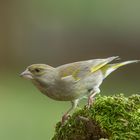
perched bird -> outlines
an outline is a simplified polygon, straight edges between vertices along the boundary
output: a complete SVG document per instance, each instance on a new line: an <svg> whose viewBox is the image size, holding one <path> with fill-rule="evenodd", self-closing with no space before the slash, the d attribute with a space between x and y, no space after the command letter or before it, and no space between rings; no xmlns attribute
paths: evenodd
<svg viewBox="0 0 140 140"><path fill-rule="evenodd" d="M100 90L99 88L103 81L110 73L114 71L118 68L127 64L138 62L140 61L140 60L135 60L127 61L119 63L110 64L110 62L119 58L118 56L114 56L109 58L101 59L95 59L71 63L59 66L55 68L51 66L44 64L34 64L27 67L25 71L21 73L21 76L28 79L32 81L35 86L44 94L49 97L55 100L62 101L70 101L72 104L71 108L63 115L62 119L62 123L66 122L65 121L68 117L68 113L77 106L79 100L83 98L84 97L88 97L88 107L92 104L94 96L101 91Z"/></svg>

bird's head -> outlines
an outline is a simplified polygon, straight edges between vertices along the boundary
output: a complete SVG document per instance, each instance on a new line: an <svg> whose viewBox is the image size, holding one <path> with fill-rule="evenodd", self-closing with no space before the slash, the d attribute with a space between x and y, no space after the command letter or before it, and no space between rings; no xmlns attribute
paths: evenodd
<svg viewBox="0 0 140 140"><path fill-rule="evenodd" d="M51 73L54 69L54 68L48 65L44 64L35 64L28 66L25 71L20 74L21 77L32 80L43 76L47 76L46 75Z"/></svg>

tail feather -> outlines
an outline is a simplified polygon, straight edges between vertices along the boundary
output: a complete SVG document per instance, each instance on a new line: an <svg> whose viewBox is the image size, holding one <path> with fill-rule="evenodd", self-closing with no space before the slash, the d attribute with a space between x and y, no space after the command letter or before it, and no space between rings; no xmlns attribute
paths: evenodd
<svg viewBox="0 0 140 140"><path fill-rule="evenodd" d="M111 73L120 67L125 65L133 63L136 63L140 62L140 60L129 60L131 61L127 61L119 63L112 64L108 64L102 68L103 75L106 77Z"/></svg>
<svg viewBox="0 0 140 140"><path fill-rule="evenodd" d="M129 60L131 61L127 61L119 63L113 64L109 64L111 68L117 69L118 68L125 65L133 63L137 63L140 62L140 60Z"/></svg>

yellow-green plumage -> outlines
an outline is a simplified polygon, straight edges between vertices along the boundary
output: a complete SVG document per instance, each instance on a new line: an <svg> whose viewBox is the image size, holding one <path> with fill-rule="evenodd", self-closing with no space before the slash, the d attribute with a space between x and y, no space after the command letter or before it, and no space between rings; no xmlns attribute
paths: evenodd
<svg viewBox="0 0 140 140"><path fill-rule="evenodd" d="M86 96L88 97L88 102L89 106L92 102L92 99L96 94L100 92L100 86L105 78L112 72L118 68L127 64L138 62L139 62L139 60L135 60L122 62L120 63L110 64L110 62L116 59L118 59L118 56L108 57L110 58L100 59L95 59L83 61L76 62L68 64L63 65L55 68L45 64L34 64L30 66L26 67L28 68L20 75L26 78L31 80L33 83L42 93L55 100L66 101L71 101L72 105L72 106L66 113L63 117L62 122L66 116L67 116L68 112L72 110L77 104L80 99Z"/></svg>
<svg viewBox="0 0 140 140"><path fill-rule="evenodd" d="M102 69L101 67L101 71L102 71L104 76L106 77L111 73L120 67L124 66L128 64L135 63L139 62L140 60L133 60L131 61L127 61L119 63L111 64L109 64L105 65Z"/></svg>

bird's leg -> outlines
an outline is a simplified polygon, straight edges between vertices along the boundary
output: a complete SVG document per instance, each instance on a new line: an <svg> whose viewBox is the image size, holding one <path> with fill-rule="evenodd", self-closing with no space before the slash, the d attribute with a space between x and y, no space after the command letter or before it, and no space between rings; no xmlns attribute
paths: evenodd
<svg viewBox="0 0 140 140"><path fill-rule="evenodd" d="M90 107L93 103L93 99L95 98L93 98L97 93L98 92L94 92L93 94L88 97L88 107Z"/></svg>
<svg viewBox="0 0 140 140"><path fill-rule="evenodd" d="M62 122L61 120L62 126L67 119L68 121L69 113L69 112L76 108L78 104L79 100L78 99L76 100L71 101L71 105L72 105L70 109L62 116Z"/></svg>
<svg viewBox="0 0 140 140"><path fill-rule="evenodd" d="M93 104L93 100L96 94L100 92L100 89L97 88L94 93L93 90L88 98L88 106L87 104L88 108Z"/></svg>

